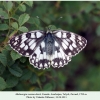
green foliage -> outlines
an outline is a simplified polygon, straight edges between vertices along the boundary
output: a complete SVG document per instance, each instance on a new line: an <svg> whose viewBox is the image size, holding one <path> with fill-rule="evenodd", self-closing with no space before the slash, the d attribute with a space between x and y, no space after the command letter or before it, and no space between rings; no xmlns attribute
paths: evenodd
<svg viewBox="0 0 100 100"><path fill-rule="evenodd" d="M7 64L7 59L5 55L1 53L0 54L0 61L5 67Z"/></svg>
<svg viewBox="0 0 100 100"><path fill-rule="evenodd" d="M15 51L11 51L11 56L13 60L15 60L21 57L21 55L20 55L16 52Z"/></svg>
<svg viewBox="0 0 100 100"><path fill-rule="evenodd" d="M59 91L76 90L74 91L80 90L78 91L87 90L92 90L96 91L96 90L100 91L100 58L100 17L99 19L100 11L100 2L96 1L95 2L91 1L83 1L79 2L71 1L58 1L54 2L49 1L45 2L41 1L12 1L0 1L0 90L7 91L5 90L24 91L52 91L54 90ZM48 27L52 29L50 30L61 29L71 31L81 35L86 38L88 43L86 48L79 54L75 57L73 57L71 62L70 62L62 68L51 68L44 70L39 70L30 65L28 58L20 55L16 52L12 50L8 44L8 40L14 36L15 35L21 34L24 32L40 29L40 30L47 29Z"/></svg>
<svg viewBox="0 0 100 100"><path fill-rule="evenodd" d="M7 24L0 24L0 30L7 30L9 28Z"/></svg>
<svg viewBox="0 0 100 100"><path fill-rule="evenodd" d="M100 36L100 26L99 24L96 30L97 35Z"/></svg>
<svg viewBox="0 0 100 100"><path fill-rule="evenodd" d="M27 14L24 14L20 15L18 20L19 24L19 26L23 26L22 25L29 20L30 16Z"/></svg>
<svg viewBox="0 0 100 100"><path fill-rule="evenodd" d="M21 77L23 72L21 68L17 66L19 65L17 64L13 64L9 69L10 73L15 76L17 77Z"/></svg>
<svg viewBox="0 0 100 100"><path fill-rule="evenodd" d="M0 90L4 90L5 89L7 85L3 78L1 76L0 79Z"/></svg>

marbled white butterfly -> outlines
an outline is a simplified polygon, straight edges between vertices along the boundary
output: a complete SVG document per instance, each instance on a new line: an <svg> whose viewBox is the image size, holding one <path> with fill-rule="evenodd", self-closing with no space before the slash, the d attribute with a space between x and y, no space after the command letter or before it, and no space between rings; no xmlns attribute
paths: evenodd
<svg viewBox="0 0 100 100"><path fill-rule="evenodd" d="M86 45L87 44L87 40L84 38L74 33L68 31L60 30L44 31L38 30L34 30L36 31L31 31L14 37L8 42L12 49L13 49L17 52L23 56L29 57L29 61L35 68L42 69L48 68L52 65L53 68L58 67L56 68L62 67L67 64L68 64L69 60L70 62L73 55L74 56L80 52Z"/></svg>

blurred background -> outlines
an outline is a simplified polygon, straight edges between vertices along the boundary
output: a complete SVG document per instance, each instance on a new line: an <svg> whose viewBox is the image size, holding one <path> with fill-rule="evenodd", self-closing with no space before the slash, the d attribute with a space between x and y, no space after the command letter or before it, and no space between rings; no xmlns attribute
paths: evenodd
<svg viewBox="0 0 100 100"><path fill-rule="evenodd" d="M28 58L22 57L20 57L16 59L13 58L13 53L15 56L15 52L11 49L6 45L7 47L1 45L0 49L1 53L7 51L5 52L9 52L8 55L10 54L11 58L10 62L14 62L12 64L4 66L4 64L2 64L2 60L1 59L0 72L1 82L4 82L5 85L3 89L1 87L1 90L8 91L39 91L88 91L99 91L100 89L100 2L98 1L47 1L49 2L43 1L36 1L28 3L26 2L16 2L10 2L13 6L10 11L9 9L9 14L13 19L14 20L8 18L4 19L5 18L1 17L1 24L5 24L5 23L9 26L9 21L11 22L10 23L15 22L17 23L17 21L20 15L24 13L28 14L30 16L29 20L23 25L25 26L24 31L20 30L16 32L21 33L25 31L29 31L39 29L43 29L49 25L53 25L53 28L56 29L60 28L61 29L73 32L82 36L87 39L87 45L79 54L72 58L72 61L70 62L62 68L52 68L44 70L40 70L36 69L32 66L29 63ZM9 36L16 30L12 28L4 29L3 30L0 26L0 41L2 45L2 42L5 46L5 42L6 36ZM7 12L7 11L4 6L1 4L5 2L0 2L0 8L4 10L3 11ZM10 31L9 35L7 35L8 30L9 31ZM7 62L9 61L7 57ZM35 17L38 16L39 18ZM6 55L8 58L7 54Z"/></svg>

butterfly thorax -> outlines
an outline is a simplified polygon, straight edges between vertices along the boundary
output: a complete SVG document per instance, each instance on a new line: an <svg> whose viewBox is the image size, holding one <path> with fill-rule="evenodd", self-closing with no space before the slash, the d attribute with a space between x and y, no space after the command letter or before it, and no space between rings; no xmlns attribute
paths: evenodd
<svg viewBox="0 0 100 100"><path fill-rule="evenodd" d="M52 33L47 33L45 39L45 46L46 54L48 55L52 55L54 52L54 44L55 40L54 42L54 37Z"/></svg>

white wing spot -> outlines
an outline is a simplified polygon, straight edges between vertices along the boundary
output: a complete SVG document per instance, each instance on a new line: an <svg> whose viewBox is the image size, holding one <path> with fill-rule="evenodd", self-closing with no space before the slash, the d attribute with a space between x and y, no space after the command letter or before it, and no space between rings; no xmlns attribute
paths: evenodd
<svg viewBox="0 0 100 100"><path fill-rule="evenodd" d="M44 66L48 66L45 62Z"/></svg>
<svg viewBox="0 0 100 100"><path fill-rule="evenodd" d="M58 65L56 61L55 63L56 67Z"/></svg>
<svg viewBox="0 0 100 100"><path fill-rule="evenodd" d="M60 38L61 38L61 32L57 32L55 35Z"/></svg>
<svg viewBox="0 0 100 100"><path fill-rule="evenodd" d="M15 37L15 40L18 40L18 37Z"/></svg>
<svg viewBox="0 0 100 100"><path fill-rule="evenodd" d="M69 38L68 40L67 38L66 41L70 42Z"/></svg>
<svg viewBox="0 0 100 100"><path fill-rule="evenodd" d="M72 43L72 45L75 49L77 47L75 43Z"/></svg>
<svg viewBox="0 0 100 100"><path fill-rule="evenodd" d="M55 40L55 46L58 46L58 44Z"/></svg>
<svg viewBox="0 0 100 100"><path fill-rule="evenodd" d="M28 48L27 44L24 48L24 50L27 50Z"/></svg>
<svg viewBox="0 0 100 100"><path fill-rule="evenodd" d="M29 53L26 53L26 56L29 56Z"/></svg>
<svg viewBox="0 0 100 100"><path fill-rule="evenodd" d="M31 45L30 48L32 51L36 45L35 43Z"/></svg>
<svg viewBox="0 0 100 100"><path fill-rule="evenodd" d="M40 65L41 69L43 66L41 63Z"/></svg>
<svg viewBox="0 0 100 100"><path fill-rule="evenodd" d="M43 56L45 60L46 58L46 52L43 52Z"/></svg>
<svg viewBox="0 0 100 100"><path fill-rule="evenodd" d="M45 43L43 41L41 44L42 48L45 47Z"/></svg>
<svg viewBox="0 0 100 100"><path fill-rule="evenodd" d="M69 60L69 56L67 56L67 60ZM70 52L69 55L71 55Z"/></svg>
<svg viewBox="0 0 100 100"><path fill-rule="evenodd" d="M73 48L70 44L69 48L72 52Z"/></svg>
<svg viewBox="0 0 100 100"><path fill-rule="evenodd" d="M29 46L31 46L34 42L36 40L32 40L29 42Z"/></svg>
<svg viewBox="0 0 100 100"><path fill-rule="evenodd" d="M63 45L64 49L67 49L67 47L62 41L62 47Z"/></svg>
<svg viewBox="0 0 100 100"><path fill-rule="evenodd" d="M71 33L71 36L74 40L75 38L74 32L72 35Z"/></svg>
<svg viewBox="0 0 100 100"><path fill-rule="evenodd" d="M22 39L26 38L26 34L23 34L22 37Z"/></svg>
<svg viewBox="0 0 100 100"><path fill-rule="evenodd" d="M68 54L70 57L72 55L70 51Z"/></svg>
<svg viewBox="0 0 100 100"><path fill-rule="evenodd" d="M42 36L42 33L38 32L36 34L38 39L39 38Z"/></svg>
<svg viewBox="0 0 100 100"><path fill-rule="evenodd" d="M16 45L18 43L16 42L13 44Z"/></svg>
<svg viewBox="0 0 100 100"><path fill-rule="evenodd" d="M21 43L22 43L27 40L27 38L23 38L25 39L22 39Z"/></svg>
<svg viewBox="0 0 100 100"><path fill-rule="evenodd" d="M38 62L38 61L37 57L35 61Z"/></svg>
<svg viewBox="0 0 100 100"><path fill-rule="evenodd" d="M83 45L81 44L83 43L79 42L80 45Z"/></svg>
<svg viewBox="0 0 100 100"><path fill-rule="evenodd" d="M38 55L40 54L39 58L41 60L43 59L43 54L40 54L40 53L39 54L37 53ZM40 52L40 51L39 51Z"/></svg>
<svg viewBox="0 0 100 100"><path fill-rule="evenodd" d="M61 60L59 64L62 65L62 64Z"/></svg>
<svg viewBox="0 0 100 100"><path fill-rule="evenodd" d="M81 42L81 37L79 36L78 37L78 38Z"/></svg>
<svg viewBox="0 0 100 100"><path fill-rule="evenodd" d="M31 33L31 38L35 38L34 32L32 35Z"/></svg>
<svg viewBox="0 0 100 100"><path fill-rule="evenodd" d="M25 45L25 43L22 43L20 46L20 48L23 48Z"/></svg>
<svg viewBox="0 0 100 100"><path fill-rule="evenodd" d="M34 60L32 60L32 63L34 63Z"/></svg>
<svg viewBox="0 0 100 100"><path fill-rule="evenodd" d="M63 42L68 46L69 44L64 38Z"/></svg>
<svg viewBox="0 0 100 100"><path fill-rule="evenodd" d="M63 38L66 38L66 33L63 33Z"/></svg>

